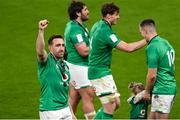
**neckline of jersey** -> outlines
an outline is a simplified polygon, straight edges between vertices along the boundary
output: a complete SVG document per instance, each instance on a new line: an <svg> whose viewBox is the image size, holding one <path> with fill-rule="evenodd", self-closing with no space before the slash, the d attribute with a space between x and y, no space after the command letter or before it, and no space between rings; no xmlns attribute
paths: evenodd
<svg viewBox="0 0 180 120"><path fill-rule="evenodd" d="M156 35L152 38L151 39L148 44L148 45L154 40L156 40L154 39L160 35Z"/></svg>
<svg viewBox="0 0 180 120"><path fill-rule="evenodd" d="M75 20L72 21L77 24L87 33L89 39L89 33L84 26L77 21Z"/></svg>
<svg viewBox="0 0 180 120"><path fill-rule="evenodd" d="M111 25L108 23L109 22L104 19L101 20L104 21L111 29Z"/></svg>

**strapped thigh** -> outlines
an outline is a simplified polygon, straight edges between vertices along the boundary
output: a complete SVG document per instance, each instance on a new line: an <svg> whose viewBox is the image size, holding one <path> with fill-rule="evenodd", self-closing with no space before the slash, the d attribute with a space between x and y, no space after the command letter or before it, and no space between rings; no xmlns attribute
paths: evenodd
<svg viewBox="0 0 180 120"><path fill-rule="evenodd" d="M116 100L114 99L120 96L120 94L119 93L115 93L112 97L112 95L108 95L101 97L100 98L101 103L104 104L108 103L113 102Z"/></svg>

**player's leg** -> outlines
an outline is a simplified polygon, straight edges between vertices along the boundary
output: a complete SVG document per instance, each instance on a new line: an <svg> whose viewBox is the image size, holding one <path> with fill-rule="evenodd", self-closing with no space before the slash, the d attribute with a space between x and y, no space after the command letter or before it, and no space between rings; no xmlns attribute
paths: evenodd
<svg viewBox="0 0 180 120"><path fill-rule="evenodd" d="M69 88L69 102L74 113L75 115L77 108L77 107L80 101L81 97L78 92L77 90L78 86L77 81L78 75L77 77L78 73L77 75L78 69L76 72L76 65L72 64L68 62L67 63L67 64L69 68L70 76L71 76Z"/></svg>
<svg viewBox="0 0 180 120"><path fill-rule="evenodd" d="M121 95L118 95L118 97L115 97L115 104L116 102L115 112L120 106L120 99L119 96Z"/></svg>
<svg viewBox="0 0 180 120"><path fill-rule="evenodd" d="M112 94L101 97L100 96L100 100L103 106L104 115L103 116L104 119L111 118L112 118L114 112L119 108L120 102L119 94L118 93L114 93Z"/></svg>
<svg viewBox="0 0 180 120"><path fill-rule="evenodd" d="M94 99L95 94L94 96L94 92L92 88L93 87L87 87L83 88L80 88L78 91L82 98L82 108L85 115L86 119L92 119L96 113L94 109L93 101Z"/></svg>
<svg viewBox="0 0 180 120"><path fill-rule="evenodd" d="M115 93L114 94L108 95L101 97L99 97L102 104L103 108L102 108L99 110L98 111L95 117L94 118L95 120L102 119L111 119L113 118L113 114L118 108L120 103L119 94Z"/></svg>
<svg viewBox="0 0 180 120"><path fill-rule="evenodd" d="M150 112L148 119L165 119L163 120L168 119L169 114L165 113L154 112Z"/></svg>
<svg viewBox="0 0 180 120"><path fill-rule="evenodd" d="M77 107L81 99L81 97L79 93L78 94L78 90L76 90L70 83L69 92L69 102L71 106L74 113L75 114L77 110Z"/></svg>
<svg viewBox="0 0 180 120"><path fill-rule="evenodd" d="M157 113L159 119L163 119L164 120L168 119L169 115L168 113Z"/></svg>
<svg viewBox="0 0 180 120"><path fill-rule="evenodd" d="M120 101L120 97L119 99L120 94L118 92L117 94L117 89L114 81L112 75L108 75L99 79L96 79L91 81L93 86L94 88L95 86L96 94L99 98L103 107L103 110L99 110L94 118L97 119L112 119L114 111L119 107Z"/></svg>
<svg viewBox="0 0 180 120"><path fill-rule="evenodd" d="M76 75L75 79L76 78L75 82L76 84L75 83L76 88L82 99L82 107L84 114L87 119L92 119L96 112L95 113L93 102L94 96L94 92L91 86L92 86L90 80L88 78L88 67L86 66L80 66L76 65Z"/></svg>
<svg viewBox="0 0 180 120"><path fill-rule="evenodd" d="M156 119L156 115L155 112L150 112L148 118L149 119Z"/></svg>

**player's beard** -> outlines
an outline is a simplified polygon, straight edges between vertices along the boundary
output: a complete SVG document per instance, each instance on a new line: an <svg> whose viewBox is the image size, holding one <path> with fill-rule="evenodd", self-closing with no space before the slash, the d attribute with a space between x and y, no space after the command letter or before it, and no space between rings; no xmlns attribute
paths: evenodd
<svg viewBox="0 0 180 120"><path fill-rule="evenodd" d="M61 51L59 52L57 57L59 57L59 59L63 58L64 56L64 51Z"/></svg>
<svg viewBox="0 0 180 120"><path fill-rule="evenodd" d="M82 16L81 19L83 22L87 21L88 20L88 16Z"/></svg>
<svg viewBox="0 0 180 120"><path fill-rule="evenodd" d="M115 20L110 24L115 25L116 25L118 21L118 19Z"/></svg>
<svg viewBox="0 0 180 120"><path fill-rule="evenodd" d="M64 56L64 51L61 51L57 53L56 54L51 52L52 55L57 59L62 59Z"/></svg>

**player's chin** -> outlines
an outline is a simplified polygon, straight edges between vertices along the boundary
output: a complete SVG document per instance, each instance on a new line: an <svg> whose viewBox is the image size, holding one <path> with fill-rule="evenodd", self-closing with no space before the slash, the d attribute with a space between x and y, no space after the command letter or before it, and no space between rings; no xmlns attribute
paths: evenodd
<svg viewBox="0 0 180 120"><path fill-rule="evenodd" d="M64 57L64 53L59 53L58 56L58 58L63 58Z"/></svg>
<svg viewBox="0 0 180 120"><path fill-rule="evenodd" d="M113 22L112 25L116 25L117 23L118 22Z"/></svg>
<svg viewBox="0 0 180 120"><path fill-rule="evenodd" d="M63 56L64 58L64 54L60 54L61 59Z"/></svg>
<svg viewBox="0 0 180 120"><path fill-rule="evenodd" d="M113 20L113 24L116 25L118 21L118 20L117 18L114 22Z"/></svg>
<svg viewBox="0 0 180 120"><path fill-rule="evenodd" d="M81 20L86 21L90 18L86 17L85 17Z"/></svg>

